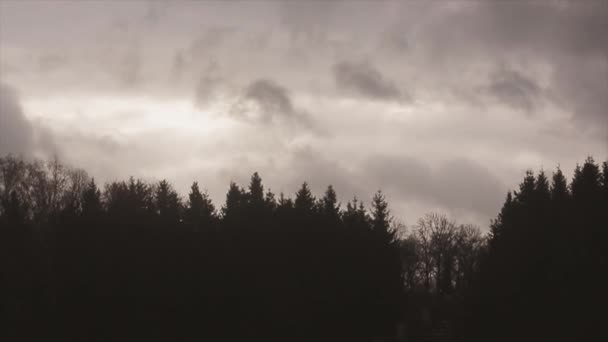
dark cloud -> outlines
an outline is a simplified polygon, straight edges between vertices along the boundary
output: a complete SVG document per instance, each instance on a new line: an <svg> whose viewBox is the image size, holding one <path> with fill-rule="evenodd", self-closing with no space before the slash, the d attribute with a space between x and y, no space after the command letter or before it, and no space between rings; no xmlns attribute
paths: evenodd
<svg viewBox="0 0 608 342"><path fill-rule="evenodd" d="M345 62L341 62L333 65L333 72L336 85L341 89L352 95L359 96L369 99L376 100L391 100L398 101L410 98L407 95L402 93L393 82L384 77L377 69L367 62L357 63Z"/></svg>
<svg viewBox="0 0 608 342"><path fill-rule="evenodd" d="M233 116L246 120L254 122L267 123L291 123L296 124L313 131L319 132L318 128L314 125L308 113L304 110L295 107L292 101L290 93L286 88L272 80L268 79L258 79L251 82L243 91L242 95L233 106L230 111Z"/></svg>
<svg viewBox="0 0 608 342"><path fill-rule="evenodd" d="M488 93L499 101L506 105L529 114L533 113L537 104L542 97L542 90L535 81L514 70L503 68L494 72L490 77L490 84L486 89Z"/></svg>
<svg viewBox="0 0 608 342"><path fill-rule="evenodd" d="M246 89L244 96L246 99L254 101L260 105L260 109L267 115L273 116L278 115L291 116L296 115L292 102L286 89L273 81L266 79L262 79L252 82Z"/></svg>

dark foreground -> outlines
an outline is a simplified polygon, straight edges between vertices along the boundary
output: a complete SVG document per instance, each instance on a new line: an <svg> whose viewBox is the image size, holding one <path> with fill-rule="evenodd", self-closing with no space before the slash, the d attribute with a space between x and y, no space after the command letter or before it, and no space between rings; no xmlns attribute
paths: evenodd
<svg viewBox="0 0 608 342"><path fill-rule="evenodd" d="M187 199L182 201L167 182L149 184L136 180L107 184L102 191L83 171L66 168L58 163L30 163L10 156L0 159L0 298L3 315L0 339L4 341L60 340L65 341L244 341L491 341L608 340L604 311L608 304L608 165L599 166L591 159L577 169L569 185L559 169L548 180L544 173L527 173L518 190L509 194L487 237L474 226L456 224L440 214L429 214L403 234L397 234L382 193L375 194L368 209L356 199L341 207L331 186L321 198L315 198L304 183L293 199L264 190L260 177L254 173L246 190L232 183L220 211L194 183Z"/></svg>

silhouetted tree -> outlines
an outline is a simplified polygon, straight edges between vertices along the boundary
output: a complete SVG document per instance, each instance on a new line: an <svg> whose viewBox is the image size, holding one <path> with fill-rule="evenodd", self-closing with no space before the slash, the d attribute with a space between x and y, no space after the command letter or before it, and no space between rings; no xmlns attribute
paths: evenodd
<svg viewBox="0 0 608 342"><path fill-rule="evenodd" d="M197 182L193 182L188 198L189 198L185 209L185 221L189 224L196 230L210 230L214 227L216 219L216 214L215 207L212 202L207 193L201 193Z"/></svg>
<svg viewBox="0 0 608 342"><path fill-rule="evenodd" d="M161 220L166 224L174 224L180 220L181 203L177 194L166 180L161 180L158 184L155 192L156 210Z"/></svg>
<svg viewBox="0 0 608 342"><path fill-rule="evenodd" d="M485 237L476 226L459 224L438 213L428 214L399 236L385 197L380 191L373 196L370 211L355 197L342 208L331 185L317 201L305 182L293 199L264 190L260 175L254 172L246 191L232 181L219 215L209 196L193 183L184 206L169 182L148 183L133 178L106 184L102 192L84 171L65 166L57 161L27 161L19 157L0 157L0 301L8 315L0 332L3 341L54 339L79 341L101 339L136 340L224 340L263 339L269 341L368 341L394 338L398 324L410 340L522 341L531 340L607 340L602 316L595 314L608 305L607 253L608 249L608 164L599 165L590 157L575 170L570 186L559 167L549 181L545 173L528 171L516 192L508 192L503 207Z"/></svg>

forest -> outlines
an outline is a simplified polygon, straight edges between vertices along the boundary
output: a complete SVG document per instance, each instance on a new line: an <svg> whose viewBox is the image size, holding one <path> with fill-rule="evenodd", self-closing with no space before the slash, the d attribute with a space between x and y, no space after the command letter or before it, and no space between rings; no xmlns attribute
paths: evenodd
<svg viewBox="0 0 608 342"><path fill-rule="evenodd" d="M0 298L2 314L0 340L7 341L247 341L607 341L608 273L608 161L597 163L591 156L575 169L569 182L559 168L550 173L526 171L520 184L507 194L503 205L488 229L455 222L442 213L429 213L405 229L397 225L381 190L368 201L355 198L345 204L339 203L336 191L330 184L323 194L314 195L306 182L292 196L266 191L259 173L253 173L247 186L230 183L223 205L214 204L196 181L184 198L167 181L149 182L133 178L99 185L85 171L63 165L59 160L40 161L9 155L0 158Z"/></svg>

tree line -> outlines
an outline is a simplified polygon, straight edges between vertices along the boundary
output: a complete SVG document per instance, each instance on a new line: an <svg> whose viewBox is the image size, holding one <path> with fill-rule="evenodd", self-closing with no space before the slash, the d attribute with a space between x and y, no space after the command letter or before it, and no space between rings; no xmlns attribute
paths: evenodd
<svg viewBox="0 0 608 342"><path fill-rule="evenodd" d="M430 213L406 230L393 222L385 196L379 191L372 197L369 208L356 197L342 206L332 185L318 198L304 182L293 197L265 191L261 177L254 172L246 189L231 182L224 203L218 208L195 181L183 200L167 180L152 183L132 178L99 186L82 170L67 167L58 161L29 161L10 155L0 159L0 288L8 329L2 329L10 340L38 340L52 336L65 340L218 340L367 341L524 340L607 335L601 330L602 318L591 310L606 307L608 168L606 161L600 167L591 157L576 169L569 185L559 167L552 176L528 171L518 190L508 193L503 207L486 235L476 226L457 223L440 214Z"/></svg>

